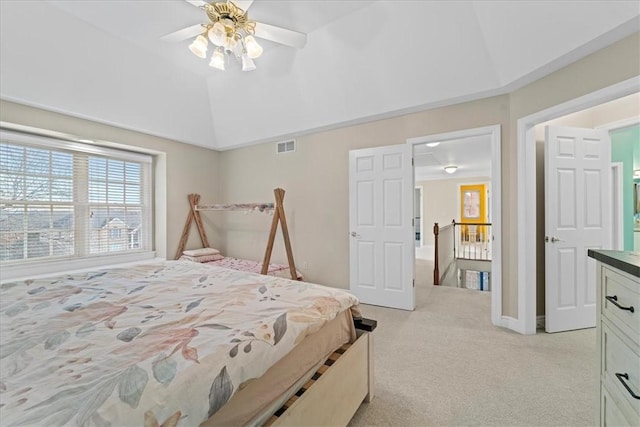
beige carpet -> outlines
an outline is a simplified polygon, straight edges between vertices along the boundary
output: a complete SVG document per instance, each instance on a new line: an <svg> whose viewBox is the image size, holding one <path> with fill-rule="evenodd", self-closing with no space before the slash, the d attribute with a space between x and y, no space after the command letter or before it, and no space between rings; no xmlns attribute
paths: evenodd
<svg viewBox="0 0 640 427"><path fill-rule="evenodd" d="M540 333L534 336L524 336L492 325L490 319L490 294L471 290L430 286L429 265L417 261L417 308L413 312L363 305L364 316L378 319L379 325L375 333L375 363L376 397L371 404L363 404L349 426L448 426L471 425L494 426L589 426L595 424L596 387L595 350L595 329L553 334Z"/></svg>

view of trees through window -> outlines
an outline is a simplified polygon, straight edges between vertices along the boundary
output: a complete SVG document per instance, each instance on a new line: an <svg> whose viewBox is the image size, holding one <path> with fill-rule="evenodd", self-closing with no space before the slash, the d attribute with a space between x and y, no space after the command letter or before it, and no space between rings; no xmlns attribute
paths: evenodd
<svg viewBox="0 0 640 427"><path fill-rule="evenodd" d="M147 227L147 208L145 197L145 185L144 164L137 162L91 155L87 153L45 149L0 142L0 260L5 261L37 258L86 256L100 253L144 249L143 237Z"/></svg>

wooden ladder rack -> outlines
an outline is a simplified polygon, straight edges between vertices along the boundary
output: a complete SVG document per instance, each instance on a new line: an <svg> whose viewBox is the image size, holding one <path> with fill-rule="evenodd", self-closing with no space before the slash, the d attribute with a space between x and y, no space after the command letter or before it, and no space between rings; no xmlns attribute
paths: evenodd
<svg viewBox="0 0 640 427"><path fill-rule="evenodd" d="M275 238L279 222L281 224L291 278L297 281L297 275L283 204L285 190L278 188L274 189L275 201L275 205L268 203L242 204L218 205L207 205L199 206L200 195L196 194L189 194L188 197L190 208L183 230L176 253L175 259L180 258L186 245L192 223L195 221L203 247L209 247L209 244L199 211L208 210L251 210L256 209L261 211L273 209L274 213L264 258L260 274L267 275Z"/></svg>

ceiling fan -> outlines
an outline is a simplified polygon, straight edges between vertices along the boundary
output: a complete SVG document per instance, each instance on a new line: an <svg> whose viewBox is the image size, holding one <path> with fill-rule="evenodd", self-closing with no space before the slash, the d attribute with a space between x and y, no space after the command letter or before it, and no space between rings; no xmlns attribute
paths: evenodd
<svg viewBox="0 0 640 427"><path fill-rule="evenodd" d="M197 57L206 58L209 40L215 47L209 65L217 69L224 70L227 57L233 55L241 62L243 71L250 71L256 68L253 60L262 54L262 49L253 36L296 48L303 48L306 43L306 34L291 30L251 20L246 12L254 0L217 1L207 2L203 0L184 0L189 3L204 10L210 22L193 25L163 36L161 40L169 42L178 42L196 37L189 48Z"/></svg>

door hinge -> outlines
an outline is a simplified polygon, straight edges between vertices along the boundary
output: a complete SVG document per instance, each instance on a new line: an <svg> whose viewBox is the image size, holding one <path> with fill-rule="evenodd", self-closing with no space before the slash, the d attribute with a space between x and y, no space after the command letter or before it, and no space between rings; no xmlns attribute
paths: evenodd
<svg viewBox="0 0 640 427"><path fill-rule="evenodd" d="M412 222L412 226L415 227L415 220L413 217Z"/></svg>
<svg viewBox="0 0 640 427"><path fill-rule="evenodd" d="M413 286L415 289L415 279L412 280Z"/></svg>
<svg viewBox="0 0 640 427"><path fill-rule="evenodd" d="M412 166L414 166L414 158L412 157L411 161L412 159Z"/></svg>

